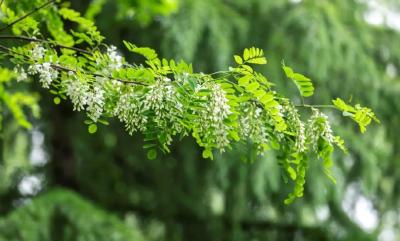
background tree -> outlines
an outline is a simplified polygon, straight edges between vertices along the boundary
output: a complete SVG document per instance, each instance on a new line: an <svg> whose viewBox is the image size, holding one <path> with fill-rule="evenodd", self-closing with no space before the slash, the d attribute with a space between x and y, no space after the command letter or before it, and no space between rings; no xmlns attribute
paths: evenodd
<svg viewBox="0 0 400 241"><path fill-rule="evenodd" d="M397 125L399 104L395 101L399 91L396 71L399 64L396 44L399 32L385 26L374 26L366 22L364 15L369 12L368 5L357 1L270 1L187 1L119 1L71 1L73 7L94 20L109 42L123 50L122 39L157 49L164 56L176 59L182 58L195 64L195 69L206 72L213 72L233 64L231 56L251 44L264 49L269 60L266 70L270 79L284 79L280 67L282 60L313 79L320 95L312 97L312 102L327 102L338 95L371 106L384 124L372 128L359 140L357 127L338 118L335 127L347 141L351 154L344 157L336 153L334 174L338 184L331 185L318 165L310 167L305 197L288 207L282 202L292 188L283 182L280 170L273 153L246 165L238 156L252 156L251 150L238 145L232 152L216 157L213 162L201 160L201 151L189 137L173 145L171 156L149 162L142 148L142 136L127 136L119 124L111 122L109 127L99 129L95 137L87 134L86 126L81 124L85 116L71 111L71 106L64 102L59 106L54 106L51 95L39 89L37 84L14 88L32 88L41 94L42 118L33 121L34 131L27 132L16 127L6 113L2 131L3 149L1 211L5 216L1 230L10 229L5 239L18 239L22 229L29 227L36 231L28 235L32 240L44 233L54 232L63 233L65 238L89 240L82 231L72 231L69 224L61 225L68 231L60 232L50 225L24 223L14 216L31 214L34 218L39 207L29 211L22 208L11 215L6 215L38 193L23 193L23 185L29 178L40 181L44 199L54 200L65 191L46 194L53 187L62 186L73 190L108 212L116 214L129 227L138 228L147 240L242 240L247 239L272 240L358 240L375 239L382 231L395 230L398 220L392 217L398 212L398 199L396 162L398 158ZM364 198L372 202L378 221L369 232L362 228L352 213L351 203ZM293 97L296 90L288 81L276 82L278 89ZM76 207L53 215L80 225L70 214ZM44 1L26 1L25 11L41 5ZM46 155L36 155L43 147ZM42 212L56 213L53 209L46 209ZM32 205L45 205L38 201ZM111 236L102 236L108 241ZM14 1L6 1L9 6Z"/></svg>

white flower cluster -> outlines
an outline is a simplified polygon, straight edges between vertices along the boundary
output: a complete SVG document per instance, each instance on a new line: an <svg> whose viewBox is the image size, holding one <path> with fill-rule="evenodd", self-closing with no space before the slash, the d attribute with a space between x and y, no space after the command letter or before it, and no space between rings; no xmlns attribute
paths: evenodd
<svg viewBox="0 0 400 241"><path fill-rule="evenodd" d="M84 110L88 102L88 97L87 93L89 92L89 85L85 83L84 83L71 72L69 72L70 79L64 81L65 87L66 85L66 93L67 95L71 100L73 104L73 110L79 111Z"/></svg>
<svg viewBox="0 0 400 241"><path fill-rule="evenodd" d="M224 90L217 84L208 82L203 86L199 85L195 91L200 91L203 87L211 91L208 101L202 110L198 111L198 115L200 116L199 121L200 134L207 140L213 140L215 147L223 151L225 147L229 144L228 134L231 128L224 123L224 121L231 113L230 107L228 104L228 99L226 98Z"/></svg>
<svg viewBox="0 0 400 241"><path fill-rule="evenodd" d="M97 82L92 86L92 91L88 93L87 100L87 109L89 118L96 122L103 112L105 102L105 96L104 98L105 92L103 88L102 89L101 83Z"/></svg>
<svg viewBox="0 0 400 241"><path fill-rule="evenodd" d="M267 128L268 128L269 119L266 112L262 108L258 107L255 103L245 102L241 104L241 113L243 113L240 118L239 121L241 136L245 137L251 140L256 144L257 148L258 154L262 154L265 150L266 146L269 141Z"/></svg>
<svg viewBox="0 0 400 241"><path fill-rule="evenodd" d="M14 68L13 72L14 71L15 72L17 76L16 80L18 81L16 82L19 82L27 80L27 77L28 79L27 73L26 73L24 68L18 65Z"/></svg>
<svg viewBox="0 0 400 241"><path fill-rule="evenodd" d="M143 91L142 87L130 87L126 89L126 93L121 95L118 100L113 111L114 115L118 117L121 122L125 123L127 131L131 134L136 131L146 131L150 122L158 129L166 134L165 144L169 145L172 140L172 136L180 133L184 135L186 130L182 123L186 110L180 101L180 96L169 78L158 79L153 85L147 86ZM229 144L229 131L232 129L224 122L231 113L230 107L224 91L218 84L212 83L207 83L197 86L195 93L204 90L209 91L209 95L200 95L192 101L200 100L201 106L192 110L194 115L199 117L195 120L199 137L208 143L202 143L206 146L215 147L222 150Z"/></svg>
<svg viewBox="0 0 400 241"><path fill-rule="evenodd" d="M177 100L177 94L169 79L165 78L158 81L154 84L150 86L143 92L140 91L136 92L133 86L125 94L121 95L114 110L114 115L118 117L121 122L124 122L127 130L131 134L138 130L143 131L147 130L146 124L150 121L162 131L166 133L166 144L170 144L172 140L172 135L183 132L184 128L180 121L183 117L183 105Z"/></svg>
<svg viewBox="0 0 400 241"><path fill-rule="evenodd" d="M328 119L328 116L320 112L320 117L325 120L324 121L322 125L322 131L321 136L327 140L330 144L332 144L336 141L335 140L332 129L330 123Z"/></svg>
<svg viewBox="0 0 400 241"><path fill-rule="evenodd" d="M291 125L289 126L293 127L293 130L296 134L295 147L297 152L305 152L307 149L307 145L306 140L307 142L306 131L306 125L301 121L300 116L297 110L297 109L290 105L285 105L284 107L285 115L287 116L287 120Z"/></svg>
<svg viewBox="0 0 400 241"><path fill-rule="evenodd" d="M135 92L133 88L120 96L114 109L113 113L121 122L125 123L125 128L131 136L136 130L144 131L146 130L147 118L146 116L142 114L143 109L142 108L141 100L141 96Z"/></svg>
<svg viewBox="0 0 400 241"><path fill-rule="evenodd" d="M211 87L212 94L210 106L212 107L213 111L212 119L216 121L222 121L226 118L231 114L230 107L228 104L228 100L225 95L225 93L220 86L220 85L216 84L212 84Z"/></svg>
<svg viewBox="0 0 400 241"><path fill-rule="evenodd" d="M43 59L45 55L46 51L46 49L42 46L38 44L35 44L35 46L32 50L32 55L31 55L33 60L38 61Z"/></svg>
<svg viewBox="0 0 400 241"><path fill-rule="evenodd" d="M158 81L153 85L149 87L149 90L146 94L144 99L143 106L144 111L148 110L153 111L155 115L153 121L162 129L168 128L170 133L173 135L182 132L184 129L179 120L183 118L183 106L177 98L177 93L175 89L171 84L171 80L169 78L165 78ZM171 139L167 141L173 141Z"/></svg>
<svg viewBox="0 0 400 241"><path fill-rule="evenodd" d="M327 116L319 111L318 109L312 108L313 113L309 120L307 124L307 137L309 138L311 146L315 149L317 148L317 143L319 138L321 137L331 144L333 144L335 141L331 127Z"/></svg>
<svg viewBox="0 0 400 241"><path fill-rule="evenodd" d="M117 48L116 47L111 45L111 46L107 48L107 54L110 60L109 65L110 66L108 66L110 70L114 70L119 69L121 68L123 64L121 54L120 56L117 52Z"/></svg>
<svg viewBox="0 0 400 241"><path fill-rule="evenodd" d="M156 113L155 114L159 119L163 119L163 116L167 114L162 111L165 109L165 104L164 100L169 96L175 95L175 91L171 85L163 84L162 81L157 81L154 85L150 86L149 87L149 91L146 93L144 101L146 103L145 108L147 110L152 110ZM170 82L170 80L166 78L164 82Z"/></svg>
<svg viewBox="0 0 400 241"><path fill-rule="evenodd" d="M103 112L105 100L105 92L100 81L96 80L91 87L90 84L79 78L71 72L69 72L70 78L64 82L66 87L66 94L71 100L73 104L73 109L78 111L85 110L88 112L88 117L96 122Z"/></svg>
<svg viewBox="0 0 400 241"><path fill-rule="evenodd" d="M32 75L37 74L39 74L39 80L42 85L43 88L49 88L53 80L57 78L59 74L58 71L53 68L51 62L43 62L45 55L45 54L47 50L45 48L38 44L36 44L34 48L32 50L32 58L35 62L34 64L30 65L28 69L28 73Z"/></svg>
<svg viewBox="0 0 400 241"><path fill-rule="evenodd" d="M58 71L53 68L52 69L51 63L47 62L41 64L37 63L30 65L28 69L28 73L32 75L37 74L39 74L39 81L42 85L43 88L49 88L52 81L58 77Z"/></svg>
<svg viewBox="0 0 400 241"><path fill-rule="evenodd" d="M305 125L304 123L300 121L299 124L299 128L297 132L297 136L295 146L298 151L298 152L302 152L306 151L306 138L305 129Z"/></svg>

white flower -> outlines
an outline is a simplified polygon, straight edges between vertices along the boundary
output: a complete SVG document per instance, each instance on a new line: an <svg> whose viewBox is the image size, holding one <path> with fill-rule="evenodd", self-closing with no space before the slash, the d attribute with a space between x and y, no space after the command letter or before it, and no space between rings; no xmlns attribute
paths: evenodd
<svg viewBox="0 0 400 241"><path fill-rule="evenodd" d="M172 85L170 84L171 80L166 77L159 81L158 81L153 85L149 87L149 91L145 94L143 102L142 101L144 111L149 110L154 112L154 116L153 121L162 129L168 129L168 133L172 135L179 133L184 129L179 120L181 119L183 114L182 110L183 106L177 98L177 93ZM171 136L167 135L167 143L173 140Z"/></svg>
<svg viewBox="0 0 400 241"><path fill-rule="evenodd" d="M38 44L36 44L34 48L32 50L32 56L33 60L37 61L43 59L46 51L48 51L40 45Z"/></svg>
<svg viewBox="0 0 400 241"><path fill-rule="evenodd" d="M49 88L52 81L58 77L58 71L52 68L51 63L47 62L46 62L42 64L36 63L30 66L29 65L28 72L30 74L39 74L39 80L42 85L43 88Z"/></svg>
<svg viewBox="0 0 400 241"><path fill-rule="evenodd" d="M140 102L139 97L131 88L127 93L121 95L118 101L114 110L114 115L117 116L120 121L124 123L127 130L131 136L136 130L145 131L146 129L147 117L142 114L142 106Z"/></svg>
<svg viewBox="0 0 400 241"><path fill-rule="evenodd" d="M210 90L211 94L209 95L206 103L201 110L197 110L196 113L199 116L198 125L199 130L198 133L204 140L212 140L215 147L223 151L225 147L229 144L228 134L231 128L224 123L224 121L231 113L230 107L228 104L228 99L226 98L224 90L217 84L208 82L202 85L198 85L195 90L196 93L203 89Z"/></svg>
<svg viewBox="0 0 400 241"><path fill-rule="evenodd" d="M88 102L88 98L89 88L88 84L86 83L81 82L78 78L74 77L73 76L70 80L64 81L67 86L66 90L68 91L66 92L67 96L69 96L73 104L73 110L75 110L79 111L84 110Z"/></svg>
<svg viewBox="0 0 400 241"><path fill-rule="evenodd" d="M308 137L311 141L311 145L312 145L314 149L316 149L318 140L321 137L325 139L328 143L333 144L335 141L335 139L327 116L318 110L314 108L312 109L313 113L308 122L308 127L307 129Z"/></svg>
<svg viewBox="0 0 400 241"><path fill-rule="evenodd" d="M276 107L276 110L277 108L279 112L278 113L279 116L282 117L285 115L282 113L283 109L282 105L278 104Z"/></svg>
<svg viewBox="0 0 400 241"><path fill-rule="evenodd" d="M325 114L321 113L321 118L322 118L326 121L324 121L321 135L331 144L335 142L335 140L332 129L327 116Z"/></svg>
<svg viewBox="0 0 400 241"><path fill-rule="evenodd" d="M45 88L49 88L50 83L51 85L52 79L53 79L57 78L58 74L58 72L52 69L50 63L47 62L42 64L42 69L40 73L40 82L41 82L43 87Z"/></svg>
<svg viewBox="0 0 400 241"><path fill-rule="evenodd" d="M17 75L17 79L16 77L17 82L25 81L28 78L27 73L26 73L24 68L19 66L18 64L14 69L14 71Z"/></svg>
<svg viewBox="0 0 400 241"><path fill-rule="evenodd" d="M298 152L304 152L306 149L306 142L305 127L304 123L300 121L299 124L299 128L297 134L296 142L295 145Z"/></svg>
<svg viewBox="0 0 400 241"><path fill-rule="evenodd" d="M242 138L247 138L251 140L257 146L257 150L258 154L263 154L269 141L268 130L268 126L271 125L270 118L267 112L264 111L254 103L246 102L240 104L240 111L243 115L240 115L239 123L240 127L240 134Z"/></svg>
<svg viewBox="0 0 400 241"><path fill-rule="evenodd" d="M89 118L96 122L103 112L104 102L104 94L105 92L99 83L95 83L93 87L93 89L87 96L87 109Z"/></svg>
<svg viewBox="0 0 400 241"><path fill-rule="evenodd" d="M255 117L257 118L261 115L262 111L262 109L258 107L257 107L255 111Z"/></svg>
<svg viewBox="0 0 400 241"><path fill-rule="evenodd" d="M225 93L219 85L216 84L212 86L211 90L213 91L212 94L212 102L214 109L214 118L216 119L223 120L228 117L228 116L231 112L230 107L227 103L228 103L228 99L226 98Z"/></svg>
<svg viewBox="0 0 400 241"><path fill-rule="evenodd" d="M117 48L114 46L109 46L111 47L107 48L107 54L110 60L109 65L110 70L114 70L119 69L121 68L123 64L122 62L122 58L117 52Z"/></svg>
<svg viewBox="0 0 400 241"><path fill-rule="evenodd" d="M280 108L279 109L283 111L286 116L287 116L288 122L290 122L294 128L294 130L296 133L295 147L297 152L305 152L307 149L306 140L307 142L306 132L306 128L305 124L301 121L300 116L296 108L295 108L291 105L284 105L283 107L279 104Z"/></svg>

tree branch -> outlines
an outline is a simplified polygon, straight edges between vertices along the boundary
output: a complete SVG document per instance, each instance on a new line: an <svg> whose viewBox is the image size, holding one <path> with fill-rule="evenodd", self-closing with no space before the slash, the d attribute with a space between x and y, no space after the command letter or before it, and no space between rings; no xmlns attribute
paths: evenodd
<svg viewBox="0 0 400 241"><path fill-rule="evenodd" d="M74 47L72 47L56 43L47 40L34 38L33 37L23 36L2 35L1 36L0 34L0 39L13 39L26 41L35 42L46 43L50 45L52 45L56 47L72 50L86 54L91 55L92 55L92 52L82 49Z"/></svg>
<svg viewBox="0 0 400 241"><path fill-rule="evenodd" d="M295 105L295 107L299 107L310 108L335 108L333 109L337 108L333 105L313 105L304 104L300 105Z"/></svg>
<svg viewBox="0 0 400 241"><path fill-rule="evenodd" d="M29 16L42 9L51 4L55 2L55 0L51 0L47 2L38 7L35 8L30 12L17 19L12 22L1 28L0 27L0 32L3 31L8 28L23 20ZM3 2L4 1L0 2L3 3Z"/></svg>
<svg viewBox="0 0 400 241"><path fill-rule="evenodd" d="M118 78L114 78L110 76L100 75L102 74L90 73L85 73L84 71L84 74L93 75L91 76L106 78L116 80L123 83L132 84L147 86L147 84L140 82L127 80L123 80ZM62 71L69 72L77 73L78 71L62 66L53 64L51 64L51 67L58 70Z"/></svg>
<svg viewBox="0 0 400 241"><path fill-rule="evenodd" d="M136 81L126 80L121 79L112 77L113 76L107 76L99 74L93 73L89 73L83 72L84 74L91 75L96 77L100 77L114 80L118 81L122 83L139 85L146 86L148 85L145 83L140 82ZM2 52L8 55L13 55L13 54L22 56L23 57L29 59L27 60L31 60L31 58L30 57L23 54L18 53L7 47L0 44L0 52ZM67 67L54 64L51 64L52 69L53 68L61 71L77 73L78 71L68 68Z"/></svg>

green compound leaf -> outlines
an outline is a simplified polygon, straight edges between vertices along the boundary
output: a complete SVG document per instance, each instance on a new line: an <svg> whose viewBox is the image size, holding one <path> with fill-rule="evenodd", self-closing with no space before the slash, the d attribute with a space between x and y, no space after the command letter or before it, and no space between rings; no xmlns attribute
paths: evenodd
<svg viewBox="0 0 400 241"><path fill-rule="evenodd" d="M157 55L156 51L150 48L146 47L138 47L135 45L126 41L123 41L124 44L129 51L139 54L143 56L148 60L152 60L156 59L158 55Z"/></svg>
<svg viewBox="0 0 400 241"><path fill-rule="evenodd" d="M266 58L264 57L264 53L262 49L261 49L253 47L249 48L245 48L243 52L243 56L244 62L242 60L240 57L240 56L235 55L234 57L237 63L240 64L246 63L262 65L266 64L267 62Z"/></svg>
<svg viewBox="0 0 400 241"><path fill-rule="evenodd" d="M337 99L332 101L332 102L336 108L343 112L343 115L349 117L355 121L359 126L361 134L362 133L366 132L366 127L370 124L372 120L379 124L380 122L373 111L369 108L360 106L361 105L357 104L354 106L349 105L345 103L342 99L338 98Z"/></svg>
<svg viewBox="0 0 400 241"><path fill-rule="evenodd" d="M296 85L299 90L301 95L305 97L309 97L313 95L314 91L314 88L311 79L301 74L297 73L294 72L293 69L283 64L283 66L282 67L287 77L291 79Z"/></svg>

